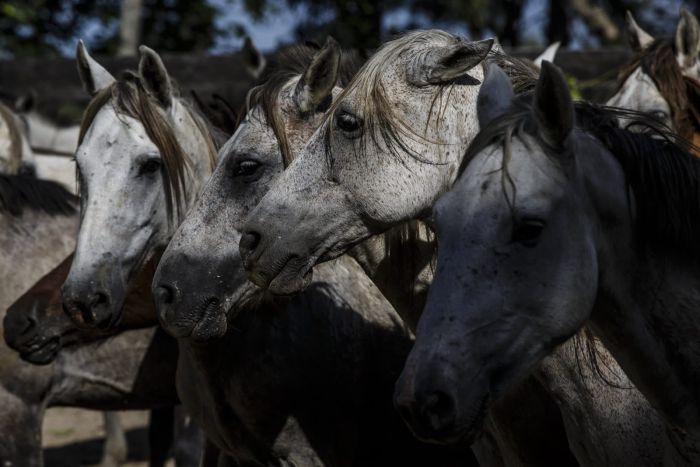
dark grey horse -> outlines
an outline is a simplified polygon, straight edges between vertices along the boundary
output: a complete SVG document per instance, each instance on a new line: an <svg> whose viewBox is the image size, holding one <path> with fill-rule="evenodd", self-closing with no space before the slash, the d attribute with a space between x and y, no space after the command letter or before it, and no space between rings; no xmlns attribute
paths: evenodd
<svg viewBox="0 0 700 467"><path fill-rule="evenodd" d="M642 393L665 418L671 443L664 445L673 465L697 464L700 412L698 332L700 295L700 267L697 260L697 233L700 226L700 162L688 153L688 146L653 120L625 111L572 103L564 76L552 65L546 62L534 94L514 97L507 83L480 113L484 127L466 155L462 173L454 189L439 199L433 211L439 237L437 273L417 333L417 340L397 388L397 401L405 418L415 431L440 440L468 436L476 430L485 408L586 325L593 329ZM634 441L611 445L636 465L657 465L661 460L642 457L640 447L656 441L641 426ZM433 423L420 415L428 394L439 396L440 423ZM636 120L651 134L634 133L619 127L619 116Z"/></svg>

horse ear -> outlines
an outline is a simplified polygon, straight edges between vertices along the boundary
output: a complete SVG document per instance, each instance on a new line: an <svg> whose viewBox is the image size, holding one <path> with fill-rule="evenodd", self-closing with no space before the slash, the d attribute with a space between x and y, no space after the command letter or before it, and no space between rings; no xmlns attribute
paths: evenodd
<svg viewBox="0 0 700 467"><path fill-rule="evenodd" d="M560 45L560 42L554 42L547 47L538 57L533 60L534 64L539 68L541 68L543 62L546 61L553 63Z"/></svg>
<svg viewBox="0 0 700 467"><path fill-rule="evenodd" d="M113 76L90 56L82 40L79 40L77 47L76 54L77 65L80 78L84 88L87 93L92 96L111 85L115 80Z"/></svg>
<svg viewBox="0 0 700 467"><path fill-rule="evenodd" d="M494 43L493 38L475 42L462 41L449 46L436 48L424 55L419 63L412 63L407 73L407 78L410 83L417 86L435 85L451 82L461 77L465 77L466 73L484 60L490 51ZM478 80L470 77L469 84L480 84Z"/></svg>
<svg viewBox="0 0 700 467"><path fill-rule="evenodd" d="M485 127L492 120L506 112L512 101L514 94L511 81L502 69L493 63L489 63L485 68L484 79L483 85L481 86L477 100L477 111L479 122L481 128Z"/></svg>
<svg viewBox="0 0 700 467"><path fill-rule="evenodd" d="M640 52L650 45L654 40L654 38L640 27L635 20L629 9L626 13L626 22L628 34L628 40L631 47L635 52Z"/></svg>
<svg viewBox="0 0 700 467"><path fill-rule="evenodd" d="M141 56L139 64L139 71L145 90L152 96L165 108L168 108L172 105L173 93L171 82L167 71L159 55L155 51L144 45L140 45L139 50Z"/></svg>
<svg viewBox="0 0 700 467"><path fill-rule="evenodd" d="M294 92L294 100L300 113L304 114L313 110L325 99L330 96L335 85L338 79L341 55L339 44L329 35L322 49L318 52L301 77L298 82Z"/></svg>
<svg viewBox="0 0 700 467"><path fill-rule="evenodd" d="M497 54L505 54L505 51L502 46L498 37L494 37L492 46L491 51Z"/></svg>
<svg viewBox="0 0 700 467"><path fill-rule="evenodd" d="M700 26L696 17L690 11L685 8L681 8L680 13L680 19L676 31L675 42L677 58L678 62L682 69L686 69L691 67L697 62L700 49Z"/></svg>
<svg viewBox="0 0 700 467"><path fill-rule="evenodd" d="M257 48L250 37L246 36L242 50L241 49L243 63L247 71L254 79L258 79L262 74L267 64L264 56Z"/></svg>
<svg viewBox="0 0 700 467"><path fill-rule="evenodd" d="M542 65L541 74L535 87L533 109L541 134L550 145L559 146L564 144L574 125L574 109L572 100L566 80L561 71L552 63L545 61Z"/></svg>

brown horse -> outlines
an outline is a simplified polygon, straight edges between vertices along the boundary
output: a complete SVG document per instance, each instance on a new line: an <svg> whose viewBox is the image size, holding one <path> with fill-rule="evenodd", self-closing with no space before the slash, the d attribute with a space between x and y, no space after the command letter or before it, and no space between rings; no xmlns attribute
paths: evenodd
<svg viewBox="0 0 700 467"><path fill-rule="evenodd" d="M124 331L143 329L155 326L157 322L148 280L136 280L134 289L130 291L124 306L123 317L118 327L103 331L77 328L63 311L60 288L68 274L73 257L73 253L41 279L10 306L4 320L4 337L8 346L19 353L22 359L35 365L48 365L57 360L62 353L69 353L82 346L99 345L106 342L108 338L120 335L115 339L129 342L132 334ZM179 409L174 411L172 406L152 408L149 427L150 467L164 466L173 442L173 432L177 435L174 454L177 466L192 466L199 465L202 444L201 433L193 424L187 422L185 413ZM175 355L165 365L174 369Z"/></svg>

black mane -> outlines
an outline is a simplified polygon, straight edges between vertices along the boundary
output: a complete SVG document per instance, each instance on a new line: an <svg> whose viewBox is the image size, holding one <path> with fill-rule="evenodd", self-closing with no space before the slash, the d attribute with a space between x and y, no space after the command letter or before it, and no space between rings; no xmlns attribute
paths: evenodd
<svg viewBox="0 0 700 467"><path fill-rule="evenodd" d="M576 119L576 128L592 135L604 145L620 164L625 175L627 184L634 197L634 209L637 235L642 244L652 244L667 251L684 255L700 253L700 245L697 235L700 230L700 160L691 154L692 145L658 121L641 112L601 106L578 101L575 105ZM526 134L536 140L546 153L553 154L557 149L549 146L540 136L532 111L532 94L528 93L515 98L510 108L483 128L470 146L460 168L460 173L476 155L492 144L501 144L505 147L503 169L507 173L508 142L511 138ZM623 118L628 122L623 129L618 120Z"/></svg>
<svg viewBox="0 0 700 467"><path fill-rule="evenodd" d="M52 181L39 179L28 175L0 175L0 212L9 214L15 217L21 216L25 209L43 212L50 215L61 215L66 216L76 212L78 199L61 185Z"/></svg>

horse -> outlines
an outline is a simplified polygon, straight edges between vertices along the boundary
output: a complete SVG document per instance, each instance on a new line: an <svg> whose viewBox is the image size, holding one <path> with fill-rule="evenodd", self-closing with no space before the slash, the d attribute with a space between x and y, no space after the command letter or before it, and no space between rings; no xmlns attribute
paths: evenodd
<svg viewBox="0 0 700 467"><path fill-rule="evenodd" d="M634 117L646 130L639 134L622 128L617 118L631 113L572 101L564 76L551 64L545 63L534 94L515 97L506 82L484 108L483 128L466 155L457 184L434 205L433 216L440 239L436 275L417 334L417 340L397 387L396 397L406 420L417 431L447 438L471 435L488 403L586 325L594 331L669 427L668 456L675 458L671 465L697 464L698 396L696 321L700 287L695 238L700 220L700 162L688 152L688 144L655 120L638 113ZM439 432L418 415L424 396L439 394L442 424Z"/></svg>
<svg viewBox="0 0 700 467"><path fill-rule="evenodd" d="M33 174L36 170L34 154L29 144L20 118L8 107L0 102L0 173L12 175L20 173L25 174Z"/></svg>
<svg viewBox="0 0 700 467"><path fill-rule="evenodd" d="M60 126L48 119L36 110L36 98L34 94L28 93L17 98L14 105L14 110L22 123L27 140L35 159L36 175L40 178L57 181L74 193L75 190L75 164L72 158L76 148L79 134L79 125Z"/></svg>
<svg viewBox="0 0 700 467"><path fill-rule="evenodd" d="M73 257L72 253L55 268L43 277L8 308L3 323L5 340L8 346L17 352L23 360L36 365L48 365L56 361L61 354L65 354L64 362L72 360L71 353L82 347L94 348L112 338L125 342L138 341L140 333L124 332L144 329L158 325L150 289L151 280L138 280L128 295L124 305L123 318L118 327L107 330L78 329L63 311L60 288L68 274ZM151 409L149 427L149 467L164 466L170 449L174 448L175 466L198 466L202 452L203 443L201 432L193 423L187 421L187 417L181 410L159 404ZM123 433L119 429L117 413L104 412L107 435L104 453L118 463L126 461L126 441ZM174 374L174 358L164 364L170 367L170 375ZM172 387L175 382L157 381L158 385ZM138 366L132 369L131 379L137 379ZM168 339L162 339L170 350L174 344ZM158 351L158 347L151 347L148 352ZM145 279L150 279L152 273L143 275ZM116 356L108 356L112 360L117 360ZM105 459L101 465L109 465ZM149 359L144 354L144 362ZM146 330L146 334L153 332Z"/></svg>
<svg viewBox="0 0 700 467"><path fill-rule="evenodd" d="M4 345L0 346L0 396L3 406L0 428L7 438L0 448L0 461L5 465L42 466L41 425L45 409L50 406L67 406L114 410L125 407L145 408L149 403L156 407L176 398L171 385L165 388L161 382L168 370L161 362L144 376L138 374L143 363L143 372L156 363L143 358L150 352L157 356L157 350L166 348L161 342L175 346L163 333L155 337L152 330L148 332L98 346L89 345L79 350L69 350L53 364L41 367L22 362L17 354ZM73 248L78 223L76 198L58 184L28 175L0 175L0 239L2 243L4 266L0 271L0 307L3 317L8 306ZM121 448L119 438L110 437L107 450L119 458ZM114 417L109 416L107 426L113 428ZM173 379L174 368L172 364L170 371Z"/></svg>
<svg viewBox="0 0 700 467"><path fill-rule="evenodd" d="M471 43L441 31L417 31L385 44L367 63L328 111L324 123L313 135L299 155L248 216L239 245L244 264L252 281L276 293L290 293L303 287L312 277L311 267L345 252L353 245L409 219L427 217L434 200L451 185L465 151L479 129L476 108L483 77L482 61L501 62L518 80L520 88L526 89L533 84L536 73L531 65L522 66L516 58L495 55L488 57L491 41ZM637 391L623 391L601 384L595 379L578 378L574 383L591 394L585 411L578 410L582 402L577 391L570 391L571 384L546 385L566 372L562 369L559 375L551 375L548 368L542 368L538 380L522 386L490 411L487 427L505 448L500 450L523 456L529 451L536 460L538 453L528 435L555 431L551 429L533 430L530 424L537 416L527 417L527 421L512 418L518 407L533 407L536 394L545 393L560 406L572 445L577 442L577 460L585 465L591 458L613 463L628 461L630 442L638 438L637 431L644 430L652 440L658 437L656 415ZM623 401L630 399L619 408L644 413L643 417L611 418L609 409L610 403ZM658 455L658 443L634 443L634 447L653 457ZM561 351L558 365L577 369L578 364L568 352ZM588 423L579 423L582 411ZM432 416L431 408L425 407L426 416ZM617 368L614 373L624 376Z"/></svg>
<svg viewBox="0 0 700 467"><path fill-rule="evenodd" d="M631 13L627 12L627 25L629 41L636 56L620 70L616 93L607 101L607 105L639 111L647 113L671 128L684 138L700 145L700 61L698 57L700 50L700 26L694 15L685 8L681 8L679 21L674 39L660 39L656 40L638 25ZM635 128L634 121L625 118L631 129Z"/></svg>
<svg viewBox="0 0 700 467"><path fill-rule="evenodd" d="M81 224L71 270L63 287L63 297L66 310L78 326L112 327L119 320L130 280L167 245L184 212L189 208L213 168L216 155L215 138L219 137L183 98L178 97L160 57L152 50L144 46L140 48L139 75L126 70L117 80L89 55L81 41L77 49L78 68L86 91L93 97L84 114L76 158L81 190Z"/></svg>

